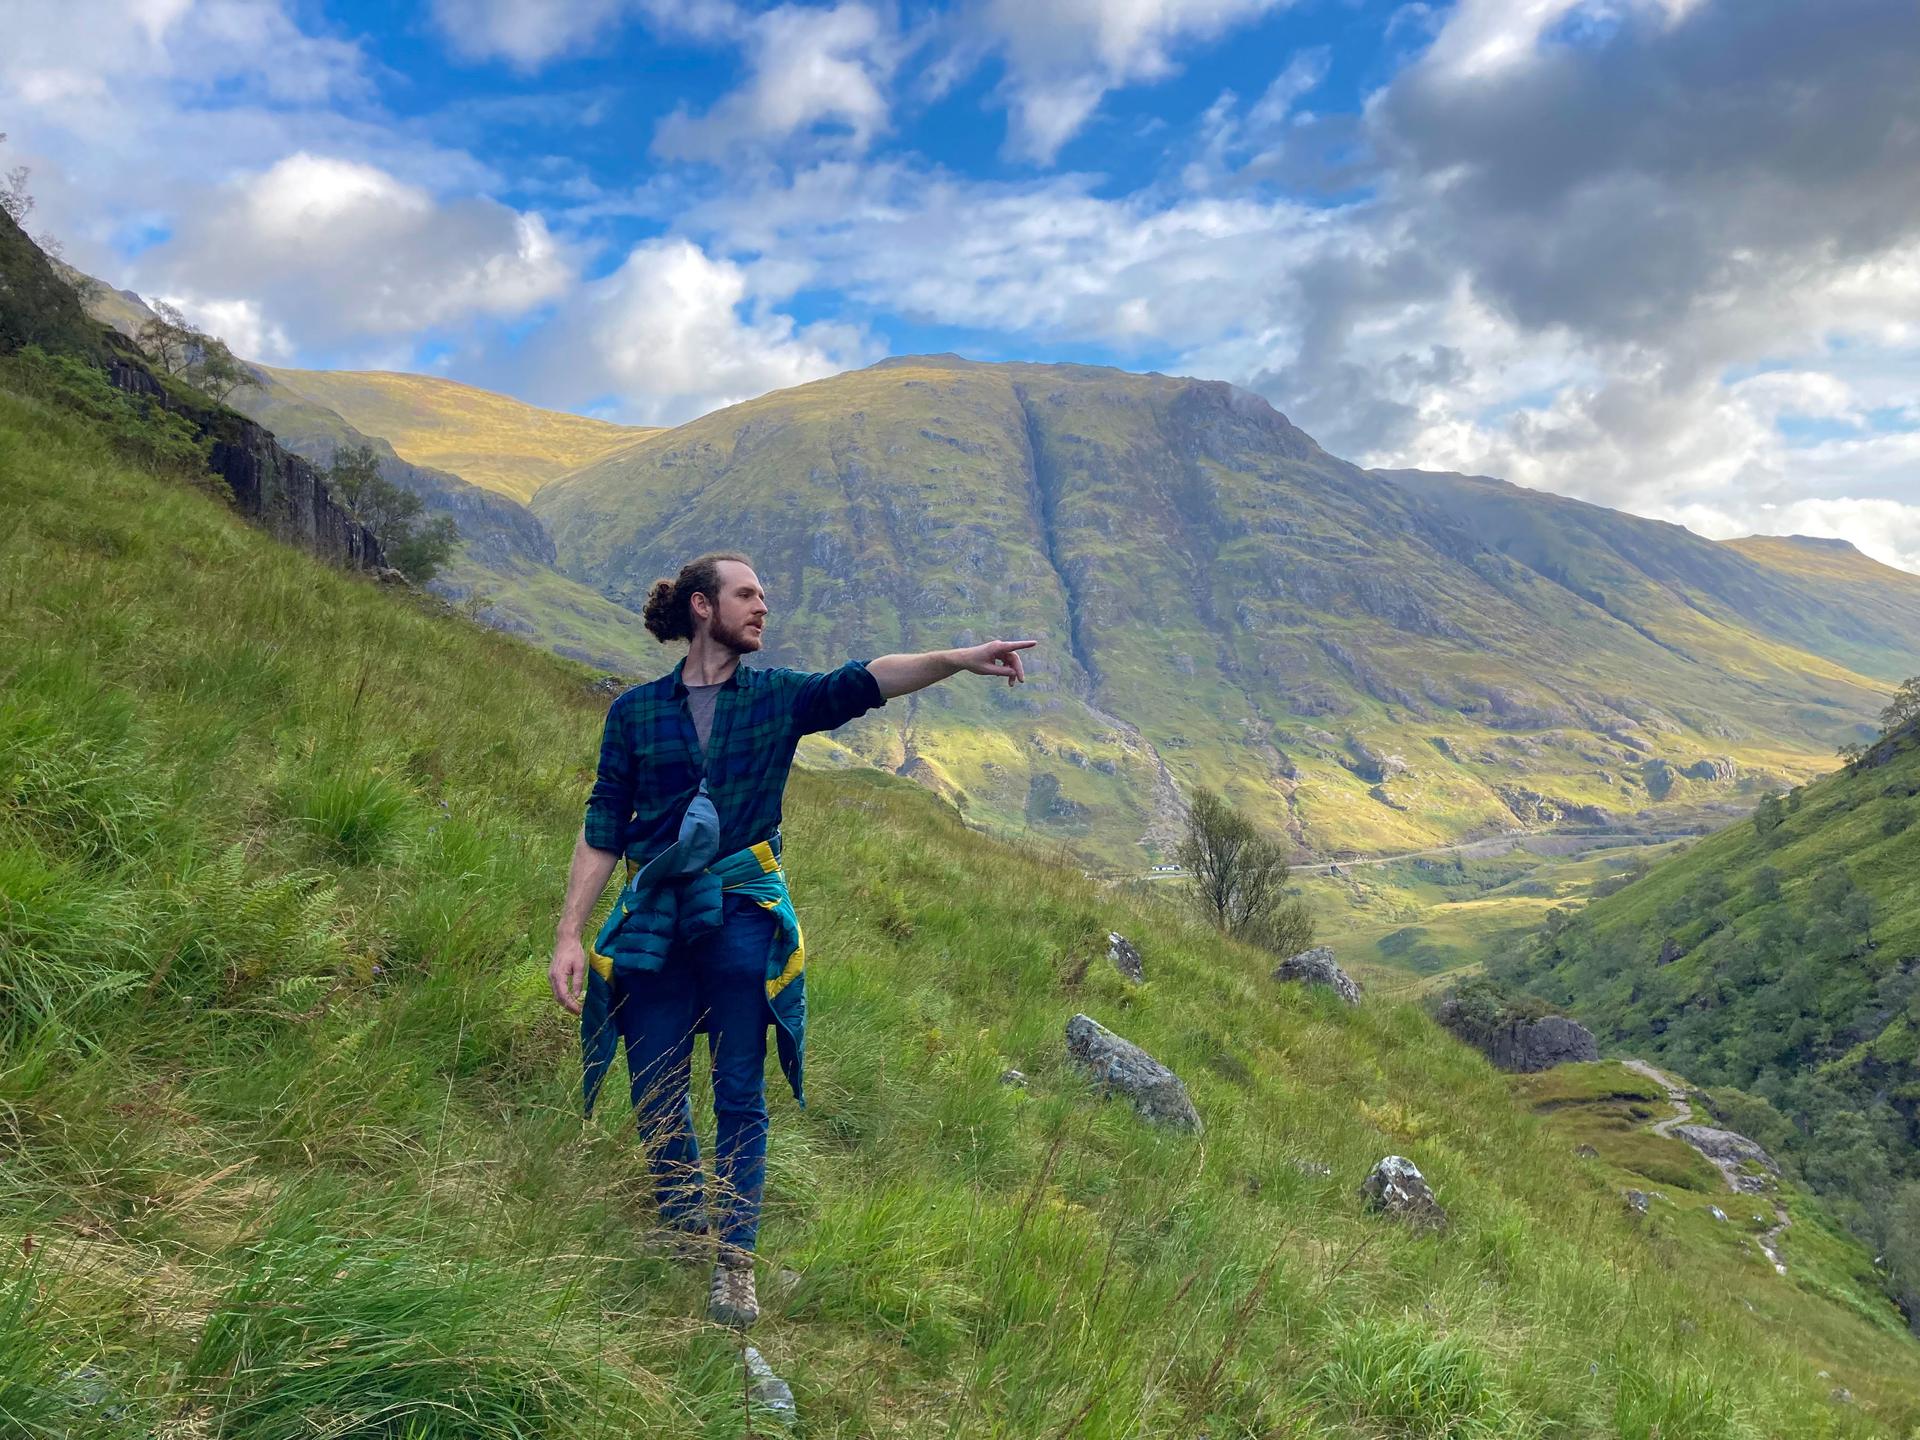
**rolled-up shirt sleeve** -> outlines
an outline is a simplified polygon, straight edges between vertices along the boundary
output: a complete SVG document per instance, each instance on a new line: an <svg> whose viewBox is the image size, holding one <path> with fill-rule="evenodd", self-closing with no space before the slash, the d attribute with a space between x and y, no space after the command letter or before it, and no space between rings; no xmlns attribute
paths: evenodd
<svg viewBox="0 0 1920 1440"><path fill-rule="evenodd" d="M831 730L886 703L876 678L870 672L865 660L851 660L836 670L824 672L789 672L793 677L792 711L796 734L801 735Z"/></svg>
<svg viewBox="0 0 1920 1440"><path fill-rule="evenodd" d="M616 700L608 713L603 733L596 780L587 802L583 828L585 842L592 848L616 854L625 853L627 831L634 811L636 775L636 758L620 700Z"/></svg>

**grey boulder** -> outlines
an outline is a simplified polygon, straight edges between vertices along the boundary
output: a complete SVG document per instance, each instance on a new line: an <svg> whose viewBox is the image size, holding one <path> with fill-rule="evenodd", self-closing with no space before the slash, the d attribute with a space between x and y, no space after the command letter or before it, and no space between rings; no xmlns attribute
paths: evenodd
<svg viewBox="0 0 1920 1440"><path fill-rule="evenodd" d="M1449 1222L1445 1211L1439 1204L1427 1182L1413 1162L1404 1157L1389 1155L1380 1160L1359 1187L1369 1209L1388 1214L1421 1228L1444 1230Z"/></svg>
<svg viewBox="0 0 1920 1440"><path fill-rule="evenodd" d="M1070 1059L1108 1094L1120 1094L1129 1100L1137 1113L1148 1122L1198 1134L1204 1128L1185 1086L1175 1074L1136 1045L1113 1033L1085 1014L1075 1014L1066 1025L1066 1041Z"/></svg>
<svg viewBox="0 0 1920 1440"><path fill-rule="evenodd" d="M1109 931L1107 959L1123 977L1134 983L1144 983L1144 968L1139 949L1118 932Z"/></svg>
<svg viewBox="0 0 1920 1440"><path fill-rule="evenodd" d="M1331 987L1347 1004L1358 1004L1361 998L1360 988L1335 962L1333 951L1327 947L1321 946L1299 953L1281 962L1272 973L1274 981L1316 984Z"/></svg>

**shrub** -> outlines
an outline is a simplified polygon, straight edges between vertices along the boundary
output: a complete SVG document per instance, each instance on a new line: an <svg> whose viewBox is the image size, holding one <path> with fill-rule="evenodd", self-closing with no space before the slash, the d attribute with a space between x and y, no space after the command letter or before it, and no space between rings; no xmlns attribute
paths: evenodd
<svg viewBox="0 0 1920 1440"><path fill-rule="evenodd" d="M0 378L18 390L85 419L122 454L135 462L185 477L231 501L231 493L224 481L209 471L212 439L201 435L187 419L164 408L156 400L117 389L100 367L73 356L50 354L36 346L28 346L0 360Z"/></svg>

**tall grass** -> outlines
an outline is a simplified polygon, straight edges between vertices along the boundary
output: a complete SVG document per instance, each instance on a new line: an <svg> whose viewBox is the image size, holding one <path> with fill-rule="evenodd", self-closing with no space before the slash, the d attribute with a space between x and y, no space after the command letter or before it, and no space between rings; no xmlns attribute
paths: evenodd
<svg viewBox="0 0 1920 1440"><path fill-rule="evenodd" d="M700 1321L705 1276L650 1247L651 1184L626 1116L577 1116L577 1034L545 992L550 936L606 704L578 668L270 544L202 497L129 469L37 404L0 395L0 688L0 1434L433 1437L741 1435L748 1425L739 1340ZM1033 854L979 837L904 781L864 772L794 779L788 864L810 951L809 1109L797 1111L775 1079L758 1345L796 1390L806 1436L1722 1436L1907 1434L1920 1419L1911 1343L1756 1266L1647 1235L1486 1066L1408 1006L1361 1006L1267 981L1268 958ZM1085 1009L1180 1071L1208 1123L1204 1139L1162 1134L1093 1095L1065 1061L1061 1027ZM1454 1216L1447 1235L1411 1234L1364 1212L1354 1187L1383 1153L1413 1156ZM1103 961L1109 927L1141 945L1149 981L1131 987ZM1846 1355L1855 1407L1833 1405L1814 1353Z"/></svg>

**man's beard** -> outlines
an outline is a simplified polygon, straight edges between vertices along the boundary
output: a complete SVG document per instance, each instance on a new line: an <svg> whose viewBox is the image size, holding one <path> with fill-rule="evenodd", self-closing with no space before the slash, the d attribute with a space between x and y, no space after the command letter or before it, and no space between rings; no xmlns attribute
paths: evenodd
<svg viewBox="0 0 1920 1440"><path fill-rule="evenodd" d="M725 647L737 655L753 653L757 650L756 637L751 637L747 634L749 621L736 628L729 628L716 617L710 627L709 635L711 640Z"/></svg>

